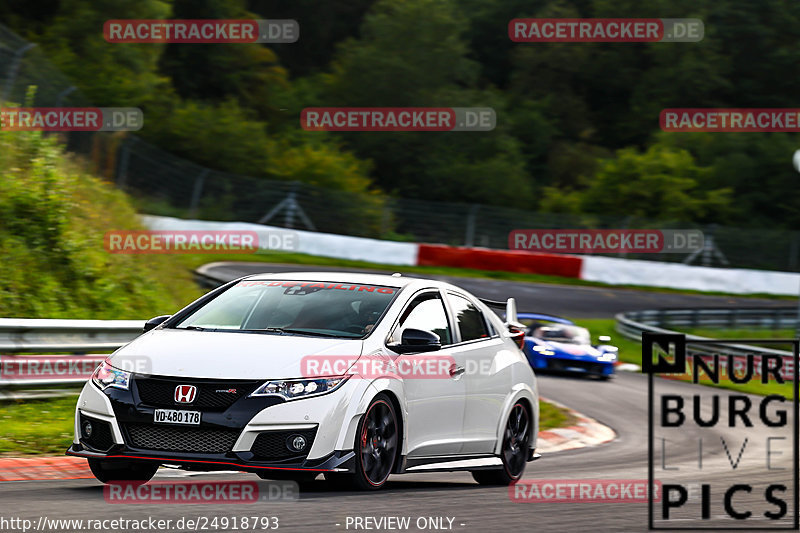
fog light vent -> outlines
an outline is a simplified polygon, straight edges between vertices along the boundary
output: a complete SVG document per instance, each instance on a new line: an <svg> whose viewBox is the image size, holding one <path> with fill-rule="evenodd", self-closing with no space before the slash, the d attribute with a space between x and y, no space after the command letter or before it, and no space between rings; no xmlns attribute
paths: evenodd
<svg viewBox="0 0 800 533"><path fill-rule="evenodd" d="M302 452L306 447L307 443L306 438L301 435L293 435L288 438L289 449L298 452Z"/></svg>

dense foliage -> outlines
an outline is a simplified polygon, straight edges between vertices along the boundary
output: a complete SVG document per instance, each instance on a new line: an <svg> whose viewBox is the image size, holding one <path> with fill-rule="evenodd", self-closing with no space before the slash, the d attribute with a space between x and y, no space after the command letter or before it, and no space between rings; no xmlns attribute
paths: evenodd
<svg viewBox="0 0 800 533"><path fill-rule="evenodd" d="M657 122L660 110L670 107L797 107L793 74L800 63L800 3L788 0L655 0L644 3L633 0L255 0L124 0L120 1L52 0L45 2L10 1L0 6L0 19L26 38L37 42L97 105L133 105L144 108L148 121L141 134L163 148L217 169L274 179L298 179L345 191L377 190L410 198L487 203L554 212L585 212L758 227L793 228L800 224L800 188L789 158L800 145L793 134L661 133ZM498 127L492 133L310 133L298 127L301 109L314 106L491 106L498 112ZM301 25L301 41L284 45L109 45L100 30L105 19L163 18L295 18ZM515 17L626 17L701 18L705 24L705 39L698 43L605 44L520 44L509 41L506 24Z"/></svg>
<svg viewBox="0 0 800 533"><path fill-rule="evenodd" d="M109 228L142 229L128 199L113 187L86 173L65 155L56 138L30 133L0 131L0 237L0 308L4 317L19 317L136 319L173 312L201 294L193 287L190 271L172 256L110 254L104 250L104 234Z"/></svg>

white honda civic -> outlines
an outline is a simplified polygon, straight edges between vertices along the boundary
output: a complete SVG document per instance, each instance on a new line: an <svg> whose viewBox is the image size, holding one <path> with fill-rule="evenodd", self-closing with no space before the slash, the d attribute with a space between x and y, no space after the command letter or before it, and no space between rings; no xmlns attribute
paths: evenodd
<svg viewBox="0 0 800 533"><path fill-rule="evenodd" d="M77 404L74 441L67 454L88 458L93 473L101 482L150 480L161 464L199 471L231 469L253 472L267 479L311 480L322 472L328 480L345 481L361 489L379 489L391 474L431 471L469 470L480 484L509 484L519 479L535 454L539 413L535 376L520 347L525 330L518 328L514 300L507 301L505 323L482 301L452 284L400 276L332 273L289 273L248 276L223 285L171 316L156 317L145 324L145 333L107 358L84 387Z"/></svg>

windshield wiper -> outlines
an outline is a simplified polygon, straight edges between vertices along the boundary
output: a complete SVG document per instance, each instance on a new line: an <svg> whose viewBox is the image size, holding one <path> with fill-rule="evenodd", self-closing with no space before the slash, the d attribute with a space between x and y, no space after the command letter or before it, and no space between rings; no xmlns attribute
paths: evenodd
<svg viewBox="0 0 800 533"><path fill-rule="evenodd" d="M178 328L177 327L174 329L184 329L188 330L205 331L207 330L207 328L196 326L190 325L192 326L186 326Z"/></svg>
<svg viewBox="0 0 800 533"><path fill-rule="evenodd" d="M301 329L285 328L277 328L286 333L302 334L305 335L324 337L341 337L341 335L334 334L321 332L311 331Z"/></svg>
<svg viewBox="0 0 800 533"><path fill-rule="evenodd" d="M290 328L271 327L269 328L246 330L240 330L247 332L256 332L294 334L323 337L341 337L340 335L329 333Z"/></svg>

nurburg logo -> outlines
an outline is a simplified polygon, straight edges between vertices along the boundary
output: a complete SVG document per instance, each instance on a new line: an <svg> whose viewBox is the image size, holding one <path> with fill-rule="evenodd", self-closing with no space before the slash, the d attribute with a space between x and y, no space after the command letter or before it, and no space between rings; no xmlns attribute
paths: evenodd
<svg viewBox="0 0 800 533"><path fill-rule="evenodd" d="M196 395L197 389L195 386L189 385L180 385L176 387L174 397L175 402L180 403L192 403L194 400Z"/></svg>

